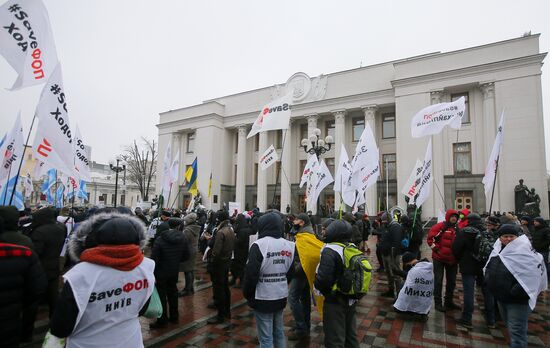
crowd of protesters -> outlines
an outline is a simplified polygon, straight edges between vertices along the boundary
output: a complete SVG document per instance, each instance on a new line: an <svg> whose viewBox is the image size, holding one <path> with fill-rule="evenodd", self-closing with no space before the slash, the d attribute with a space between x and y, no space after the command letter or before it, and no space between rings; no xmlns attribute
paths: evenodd
<svg viewBox="0 0 550 348"><path fill-rule="evenodd" d="M293 215L272 209L262 213L257 209L243 212L207 211L199 207L186 214L180 210L135 211L125 208L56 209L49 207L19 212L13 207L1 206L0 214L0 347L17 347L19 343L31 342L38 308L41 303L48 305L50 338L66 340L66 347L138 347L143 345L138 317L147 314L155 287L163 311L150 326L151 330L179 323L178 297L194 296L196 264L202 259L212 282L213 298L207 306L217 310L217 315L208 320L208 324L220 324L231 320L231 286L242 291L254 313L260 347L284 347L286 340L307 341L310 335L312 309L325 302L321 313L326 347L358 347L355 309L358 299L342 291L338 285L345 266L342 246L353 245L363 253L371 254L367 242L371 234L376 240L376 257L380 266L378 270L387 279L388 289L380 295L392 298L396 311L426 320L434 302L436 311L445 312L461 311L457 324L471 330L476 283L481 286L486 326L495 328L499 319L507 326L512 347L527 347L527 321L540 292L547 287L548 252L550 245L550 228L543 218L517 217L510 213L481 216L473 212L448 210L443 221L433 224L425 235L419 215L382 212L373 218L361 213L336 213L330 218L322 220L310 212ZM284 333L283 312L288 303L294 319L290 333ZM456 291L457 273L460 273L463 290L462 304ZM421 245L426 242L432 255L421 255ZM179 272L183 273L183 287L178 289Z"/></svg>

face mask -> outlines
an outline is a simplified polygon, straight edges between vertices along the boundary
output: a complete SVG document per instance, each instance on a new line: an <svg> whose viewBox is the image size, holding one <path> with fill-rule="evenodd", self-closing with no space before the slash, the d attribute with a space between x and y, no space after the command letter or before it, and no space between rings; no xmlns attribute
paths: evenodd
<svg viewBox="0 0 550 348"><path fill-rule="evenodd" d="M294 223L293 228L298 229L301 227L299 224L295 224Z"/></svg>

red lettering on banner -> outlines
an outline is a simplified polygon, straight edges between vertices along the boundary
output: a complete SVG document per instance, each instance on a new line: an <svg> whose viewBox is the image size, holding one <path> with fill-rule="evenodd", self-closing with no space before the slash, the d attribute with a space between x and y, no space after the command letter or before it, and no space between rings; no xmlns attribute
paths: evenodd
<svg viewBox="0 0 550 348"><path fill-rule="evenodd" d="M38 146L37 152L41 155L45 157L48 157L50 152L52 151L51 144L44 138L42 143Z"/></svg>
<svg viewBox="0 0 550 348"><path fill-rule="evenodd" d="M125 292L129 292L133 290L134 286L134 284L132 283L128 283L123 286L123 291Z"/></svg>

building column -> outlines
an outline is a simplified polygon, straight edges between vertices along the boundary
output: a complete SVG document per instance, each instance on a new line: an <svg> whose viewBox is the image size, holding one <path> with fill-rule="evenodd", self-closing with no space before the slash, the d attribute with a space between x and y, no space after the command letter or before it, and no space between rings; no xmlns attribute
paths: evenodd
<svg viewBox="0 0 550 348"><path fill-rule="evenodd" d="M432 165L433 184L431 196L432 198L432 211L428 210L425 214L427 216L436 217L439 211L445 211L445 203L443 195L445 191L444 188L444 152L445 147L443 139L443 134L440 133L432 136L432 159L433 167ZM444 95L444 91L433 91L430 93L431 99L431 105L441 103ZM420 156L423 160L425 152ZM454 206L454 201L451 205Z"/></svg>
<svg viewBox="0 0 550 348"><path fill-rule="evenodd" d="M335 137L334 141L335 159L335 165L336 167L335 172L335 176L338 168L340 161L342 143L345 145L345 120L346 110L336 110L331 112L335 118ZM341 196L340 192L335 192L335 211L339 210L341 204L345 204L341 200ZM345 205L342 209L345 210Z"/></svg>
<svg viewBox="0 0 550 348"><path fill-rule="evenodd" d="M180 184L183 182L185 173L181 171L182 166L181 155L182 157L181 144L181 140L182 138L181 133L172 133L172 141L171 146L172 158L169 164L170 166L174 160L178 160L178 180L172 184L170 192L170 202L165 202L165 206L171 206L180 207L176 199L179 199L178 195ZM123 195L124 193L126 197L125 189ZM180 156L177 159L176 156ZM118 199L120 200L120 196Z"/></svg>
<svg viewBox="0 0 550 348"><path fill-rule="evenodd" d="M267 208L267 171L261 169L261 168L258 164L257 183L257 206L263 213ZM259 164L259 157L267 150L268 144L267 146L268 141L267 132L260 132L258 136L259 136L259 147L258 156L255 162Z"/></svg>
<svg viewBox="0 0 550 348"><path fill-rule="evenodd" d="M293 150L291 146L293 120L291 118L288 130L283 130L283 141L282 148L281 169L281 173L279 175L281 182L281 198L280 211L286 214L286 209L287 205L291 207L291 177L290 179L292 162L291 159Z"/></svg>
<svg viewBox="0 0 550 348"><path fill-rule="evenodd" d="M236 185L236 202L239 202L243 211L246 204L245 200L246 194L246 171L245 173L246 165L246 147L247 141L246 137L248 132L248 128L246 125L238 126L238 141L237 162Z"/></svg>
<svg viewBox="0 0 550 348"><path fill-rule="evenodd" d="M486 165L489 159L492 149L496 134L495 98L494 83L490 82L479 85L483 96L483 117L484 139L484 165ZM499 179L497 174L497 178L495 184L494 195L492 209L494 211L500 211ZM491 196L486 197L486 210L488 211L490 207Z"/></svg>
<svg viewBox="0 0 550 348"><path fill-rule="evenodd" d="M367 189L365 196L366 203L365 204L365 211L369 216L373 216L377 214L378 207L377 202L377 183L376 183ZM368 123L372 130L375 140L377 139L375 118L378 107L377 105L368 105L366 106L361 106L364 113L365 121L365 128Z"/></svg>

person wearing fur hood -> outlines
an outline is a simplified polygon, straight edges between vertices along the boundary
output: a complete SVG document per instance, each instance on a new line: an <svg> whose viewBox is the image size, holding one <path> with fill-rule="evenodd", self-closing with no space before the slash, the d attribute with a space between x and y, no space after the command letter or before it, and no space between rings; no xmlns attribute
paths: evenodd
<svg viewBox="0 0 550 348"><path fill-rule="evenodd" d="M155 266L153 261L143 256L142 250L146 242L146 229L144 224L134 216L112 212L95 215L81 224L71 237L68 248L70 256L77 264L63 276L65 282L50 324L51 335L62 338L67 337L67 347L143 347L143 343L138 316L145 312L155 284L154 270Z"/></svg>

